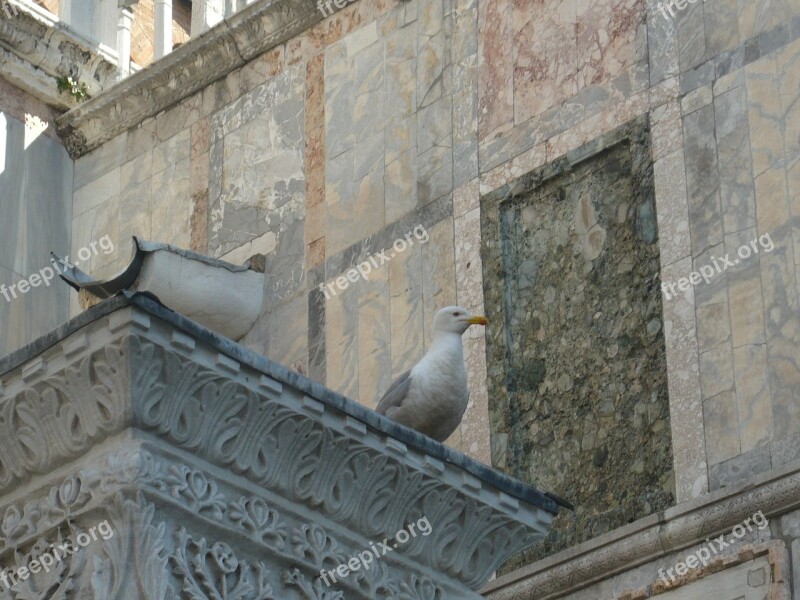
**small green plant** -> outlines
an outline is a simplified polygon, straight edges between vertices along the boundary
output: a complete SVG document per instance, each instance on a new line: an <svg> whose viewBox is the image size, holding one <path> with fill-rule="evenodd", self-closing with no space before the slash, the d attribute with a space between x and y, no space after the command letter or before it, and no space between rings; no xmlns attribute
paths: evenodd
<svg viewBox="0 0 800 600"><path fill-rule="evenodd" d="M80 83L71 76L57 77L57 83L59 92L62 93L67 92L77 100L79 101L83 101L89 98L88 89L85 83Z"/></svg>

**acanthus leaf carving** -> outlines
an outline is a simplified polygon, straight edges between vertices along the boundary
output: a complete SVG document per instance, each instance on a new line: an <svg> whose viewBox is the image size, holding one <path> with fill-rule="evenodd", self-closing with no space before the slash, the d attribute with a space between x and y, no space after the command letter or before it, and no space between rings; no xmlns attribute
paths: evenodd
<svg viewBox="0 0 800 600"><path fill-rule="evenodd" d="M295 555L310 561L315 565L321 567L328 565L336 566L346 561L346 556L335 539L329 536L323 528L315 524L304 524L299 528L292 531L293 550Z"/></svg>
<svg viewBox="0 0 800 600"><path fill-rule="evenodd" d="M163 600L174 597L169 583L168 559L165 549L165 523L154 524L155 505L145 500L140 492L134 500L125 498L120 492L115 497L109 516L114 532L113 536L104 542L101 551L107 558L95 554L91 581L94 597L106 600L122 600L129 597L130 589L136 590L138 597L144 600Z"/></svg>
<svg viewBox="0 0 800 600"><path fill-rule="evenodd" d="M280 550L284 548L288 537L287 526L280 521L280 517L278 512L270 508L266 501L261 498L255 497L248 498L241 496L238 500L231 502L228 508L229 519L242 529L250 533L254 538Z"/></svg>
<svg viewBox="0 0 800 600"><path fill-rule="evenodd" d="M172 497L184 501L185 505L198 514L205 515L217 520L221 520L226 506L224 495L219 492L216 483L208 480L203 473L183 465L171 465L166 476L166 483L169 488Z"/></svg>
<svg viewBox="0 0 800 600"><path fill-rule="evenodd" d="M191 600L275 600L268 576L268 570L258 562L254 567L243 561L239 560L231 548L223 542L216 542L209 546L204 537L196 542L183 528L175 533L176 545L175 554L172 558L175 573L181 578L183 590Z"/></svg>

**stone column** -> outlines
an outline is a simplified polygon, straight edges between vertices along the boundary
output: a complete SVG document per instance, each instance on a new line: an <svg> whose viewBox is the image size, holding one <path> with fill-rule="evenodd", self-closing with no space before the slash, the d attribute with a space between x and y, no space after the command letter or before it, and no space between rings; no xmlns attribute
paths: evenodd
<svg viewBox="0 0 800 600"><path fill-rule="evenodd" d="M136 1L126 0L119 0L119 11L117 27L117 48L119 75L120 79L127 77L130 72L131 48L131 35L133 16L133 12L132 8Z"/></svg>
<svg viewBox="0 0 800 600"><path fill-rule="evenodd" d="M172 0L155 0L154 7L154 16L155 20L154 27L154 59L159 59L172 51L172 17L173 13L172 6Z"/></svg>

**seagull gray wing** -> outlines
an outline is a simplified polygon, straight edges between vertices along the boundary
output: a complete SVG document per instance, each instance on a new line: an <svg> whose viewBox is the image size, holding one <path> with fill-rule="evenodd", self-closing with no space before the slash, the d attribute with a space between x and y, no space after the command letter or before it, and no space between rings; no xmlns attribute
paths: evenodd
<svg viewBox="0 0 800 600"><path fill-rule="evenodd" d="M412 383L411 370L408 370L400 375L389 387L380 400L375 410L380 414L386 415L391 408L399 408L407 396Z"/></svg>

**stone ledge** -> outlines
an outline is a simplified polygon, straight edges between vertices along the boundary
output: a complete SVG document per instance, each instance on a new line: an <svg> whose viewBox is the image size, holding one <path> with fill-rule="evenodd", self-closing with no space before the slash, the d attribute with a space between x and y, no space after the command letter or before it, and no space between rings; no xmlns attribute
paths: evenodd
<svg viewBox="0 0 800 600"><path fill-rule="evenodd" d="M57 119L58 128L72 157L78 158L132 127L168 108L223 77L250 60L301 33L323 19L313 0L260 0L235 14L198 37L191 39L173 52L139 72L132 75L107 92L92 99Z"/></svg>
<svg viewBox="0 0 800 600"><path fill-rule="evenodd" d="M620 573L625 572L728 531L751 515L756 507L769 519L800 507L800 460L728 488L721 489L637 521L498 578L485 587L482 593L492 600L517 600L534 597L539 600L563 597Z"/></svg>
<svg viewBox="0 0 800 600"><path fill-rule="evenodd" d="M69 75L87 85L88 93L94 97L115 84L117 74L116 57L95 48L92 43L62 24L58 19L29 0L7 0L17 13L12 19L0 18L0 69L4 78L35 97L60 110L68 110L78 105L70 95L58 93L56 78Z"/></svg>

